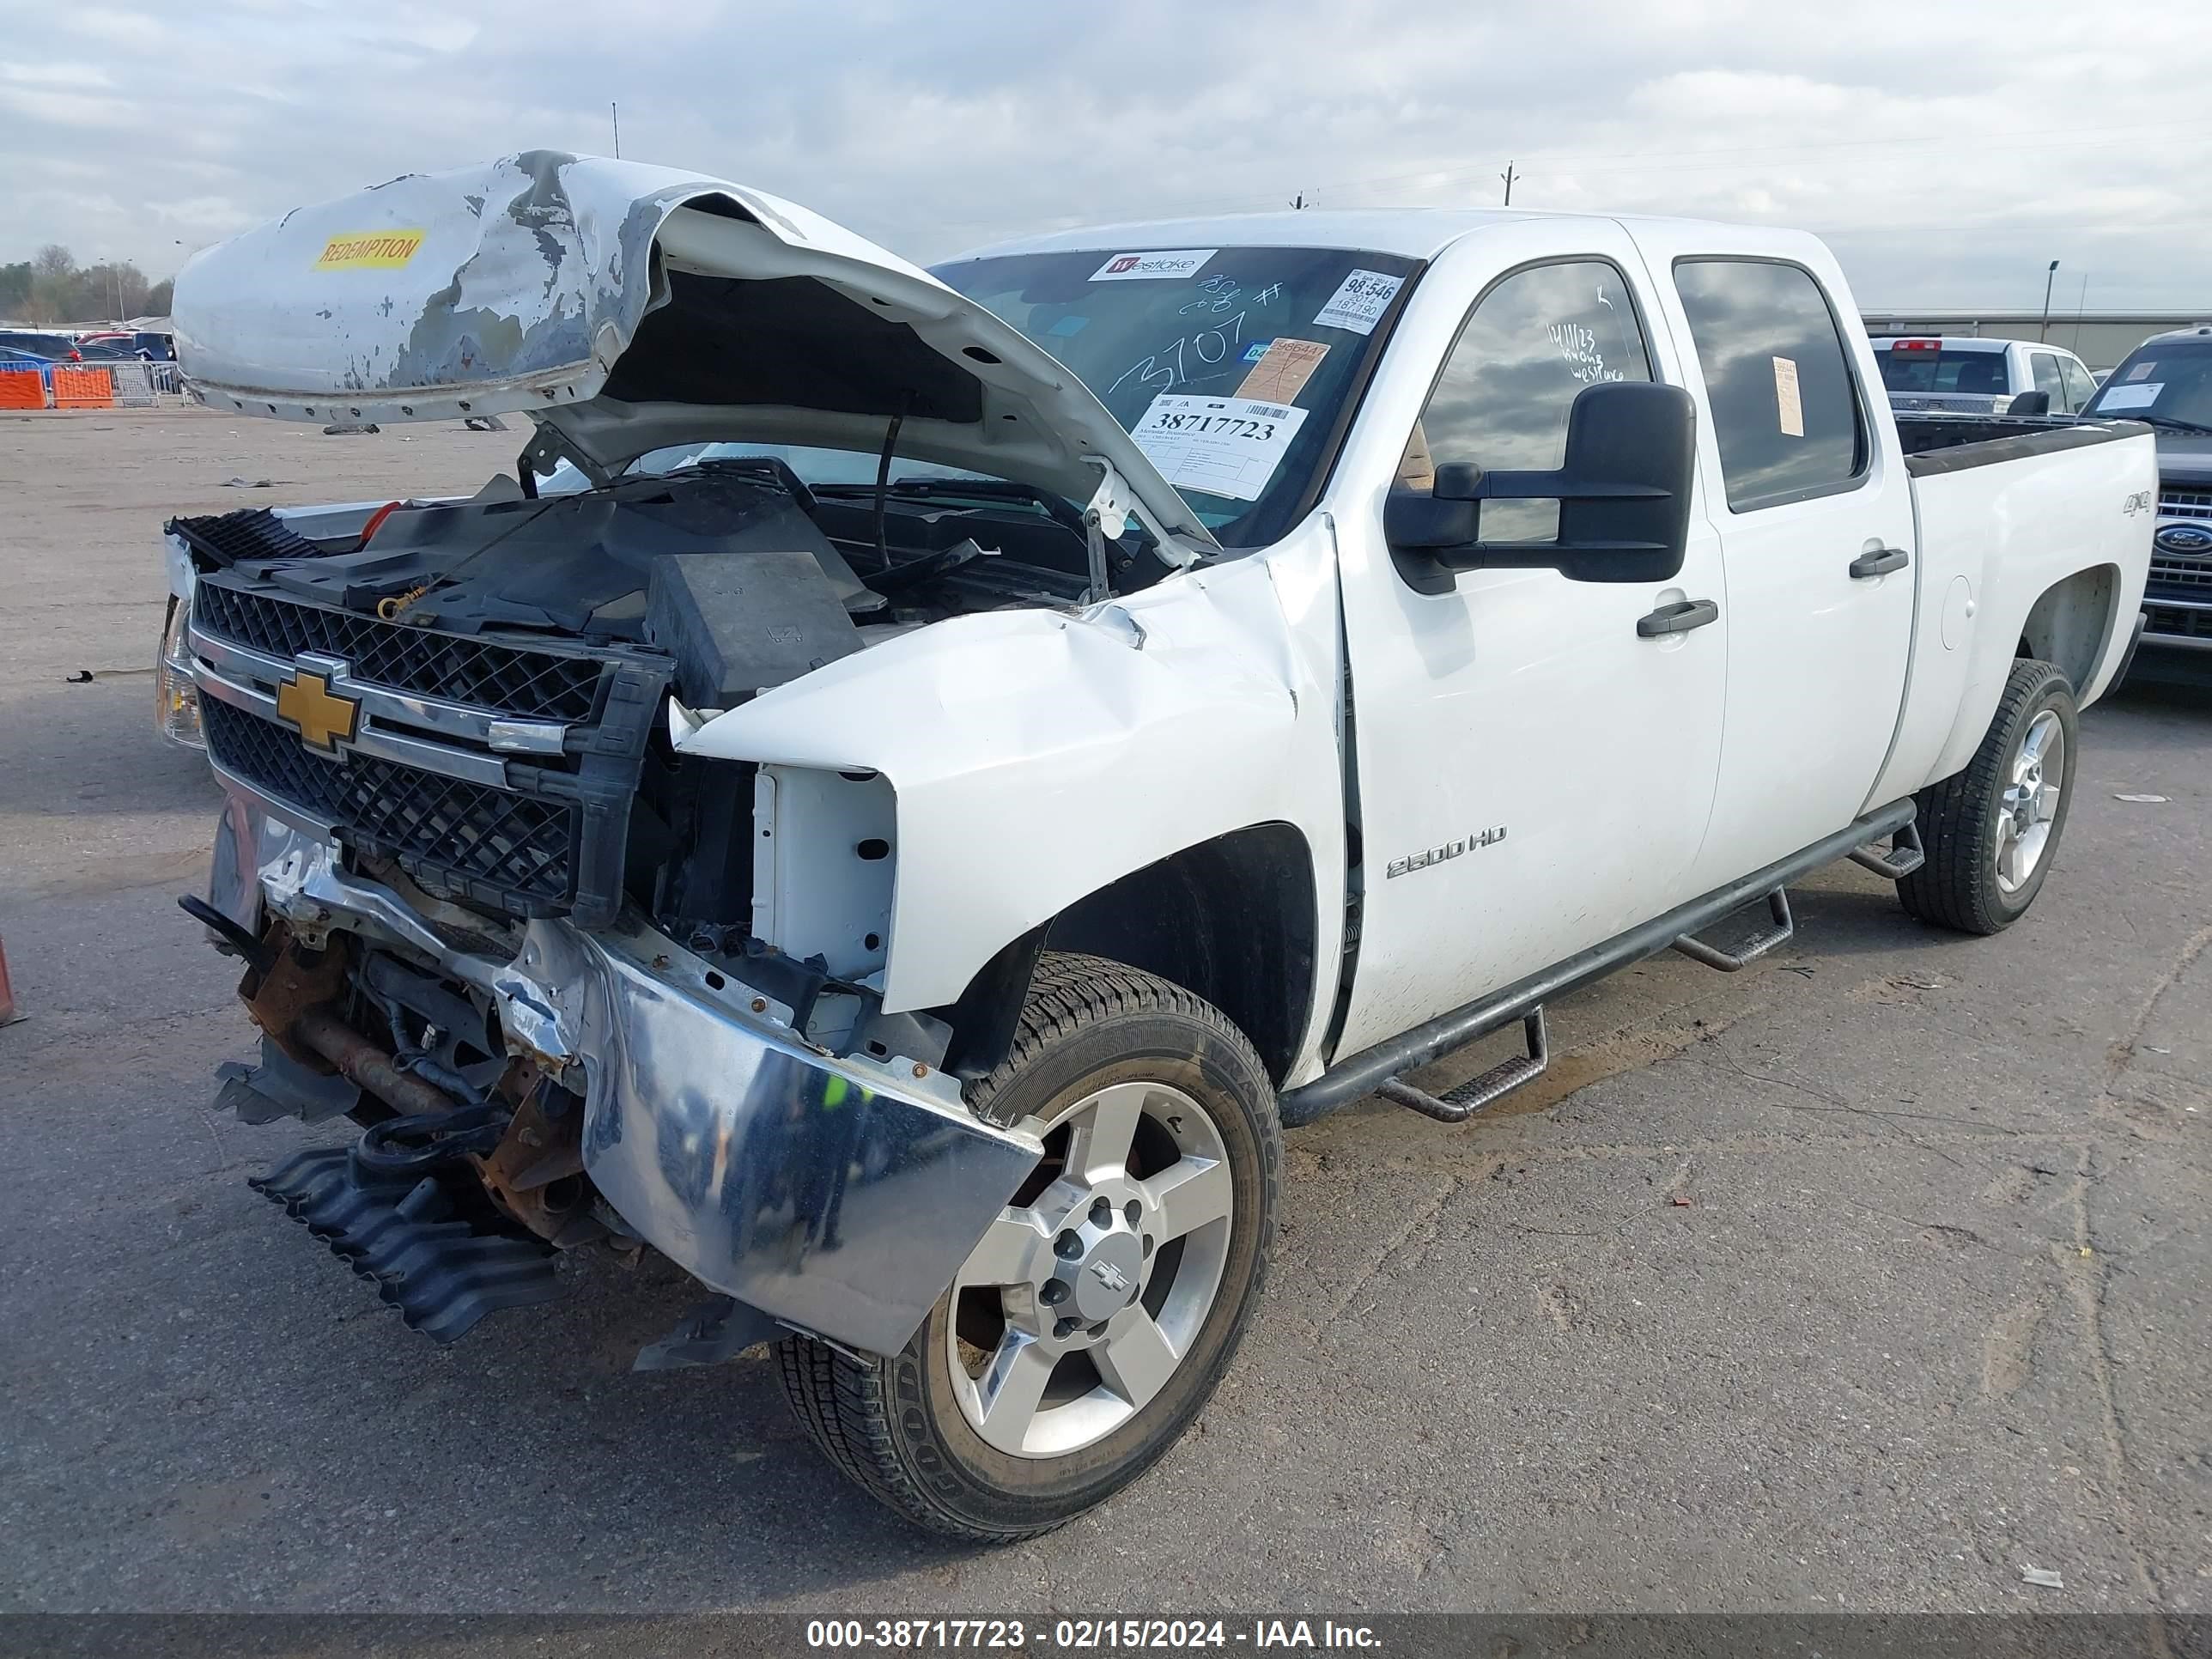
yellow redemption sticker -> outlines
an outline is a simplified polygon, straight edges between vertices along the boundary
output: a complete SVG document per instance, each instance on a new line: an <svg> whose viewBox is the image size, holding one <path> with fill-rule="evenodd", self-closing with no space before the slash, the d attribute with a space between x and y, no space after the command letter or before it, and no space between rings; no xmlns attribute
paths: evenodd
<svg viewBox="0 0 2212 1659"><path fill-rule="evenodd" d="M427 236L422 228L402 228L372 232L339 234L330 238L313 269L320 270L369 268L398 268L406 265L419 250Z"/></svg>

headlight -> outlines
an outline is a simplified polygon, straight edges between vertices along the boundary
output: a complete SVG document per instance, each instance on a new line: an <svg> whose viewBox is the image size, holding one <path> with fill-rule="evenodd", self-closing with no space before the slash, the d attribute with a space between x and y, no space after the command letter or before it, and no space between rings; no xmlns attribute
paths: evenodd
<svg viewBox="0 0 2212 1659"><path fill-rule="evenodd" d="M204 748L199 706L185 642L190 605L189 599L173 599L155 666L156 728L161 736L181 745Z"/></svg>

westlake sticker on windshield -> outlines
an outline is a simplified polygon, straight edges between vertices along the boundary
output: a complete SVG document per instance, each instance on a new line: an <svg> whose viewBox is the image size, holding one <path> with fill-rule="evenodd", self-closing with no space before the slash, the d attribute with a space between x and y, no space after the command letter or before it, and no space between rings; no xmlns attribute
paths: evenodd
<svg viewBox="0 0 2212 1659"><path fill-rule="evenodd" d="M1256 501L1273 477L1309 411L1285 404L1252 398L1222 398L1164 393L1157 396L1131 433L1132 439L1170 483L1235 500Z"/></svg>
<svg viewBox="0 0 2212 1659"><path fill-rule="evenodd" d="M1213 256L1218 249L1183 250L1118 253L1104 262L1089 280L1095 282L1149 279L1182 279L1194 276Z"/></svg>
<svg viewBox="0 0 2212 1659"><path fill-rule="evenodd" d="M1364 335L1371 334L1385 309L1403 285L1405 278L1357 268L1346 277L1335 293L1313 319L1315 325L1337 327Z"/></svg>
<svg viewBox="0 0 2212 1659"><path fill-rule="evenodd" d="M379 231L342 234L330 237L313 268L319 270L374 268L395 269L405 266L417 252L426 239L426 230L412 228Z"/></svg>

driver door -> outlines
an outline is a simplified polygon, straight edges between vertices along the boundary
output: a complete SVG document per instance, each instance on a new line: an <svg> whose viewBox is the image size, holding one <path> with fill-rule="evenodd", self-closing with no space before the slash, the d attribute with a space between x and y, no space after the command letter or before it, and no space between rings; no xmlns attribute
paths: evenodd
<svg viewBox="0 0 2212 1659"><path fill-rule="evenodd" d="M1718 773L1728 633L1726 613L1692 631L1644 637L1638 621L1681 600L1723 598L1720 550L1698 489L1692 496L1686 563L1670 582L1573 582L1550 568L1462 571L1439 592L1419 592L1383 542L1381 489L1343 531L1343 580L1364 890L1358 945L1336 1058L1351 1054L1623 932L1688 898ZM1433 465L1468 460L1491 470L1555 469L1563 461L1568 410L1583 388L1603 380L1683 380L1633 245L1613 227L1591 227L1587 251L1559 258L1556 228L1507 226L1474 237L1489 264L1471 306L1440 258L1401 324L1392 353L1435 353L1437 338L1452 342L1415 420L1396 426L1396 489L1426 489ZM1484 501L1481 540L1550 540L1556 535L1556 501ZM1511 259L1514 240L1526 237L1528 263Z"/></svg>

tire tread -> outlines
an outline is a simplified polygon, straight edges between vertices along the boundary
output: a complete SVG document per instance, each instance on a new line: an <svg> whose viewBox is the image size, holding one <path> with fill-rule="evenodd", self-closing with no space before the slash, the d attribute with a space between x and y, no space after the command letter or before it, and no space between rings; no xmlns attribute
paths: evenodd
<svg viewBox="0 0 2212 1659"><path fill-rule="evenodd" d="M2044 698L2055 685L2071 696L2071 684L2056 667L2039 659L2016 659L1987 733L1966 768L1922 790L1915 797L1924 858L1920 867L1895 884L1899 903L1913 917L1935 926L1975 935L1994 934L2018 918L2001 905L1993 866L1984 852L1993 836L2001 772L2011 759L2014 729L2025 710Z"/></svg>

